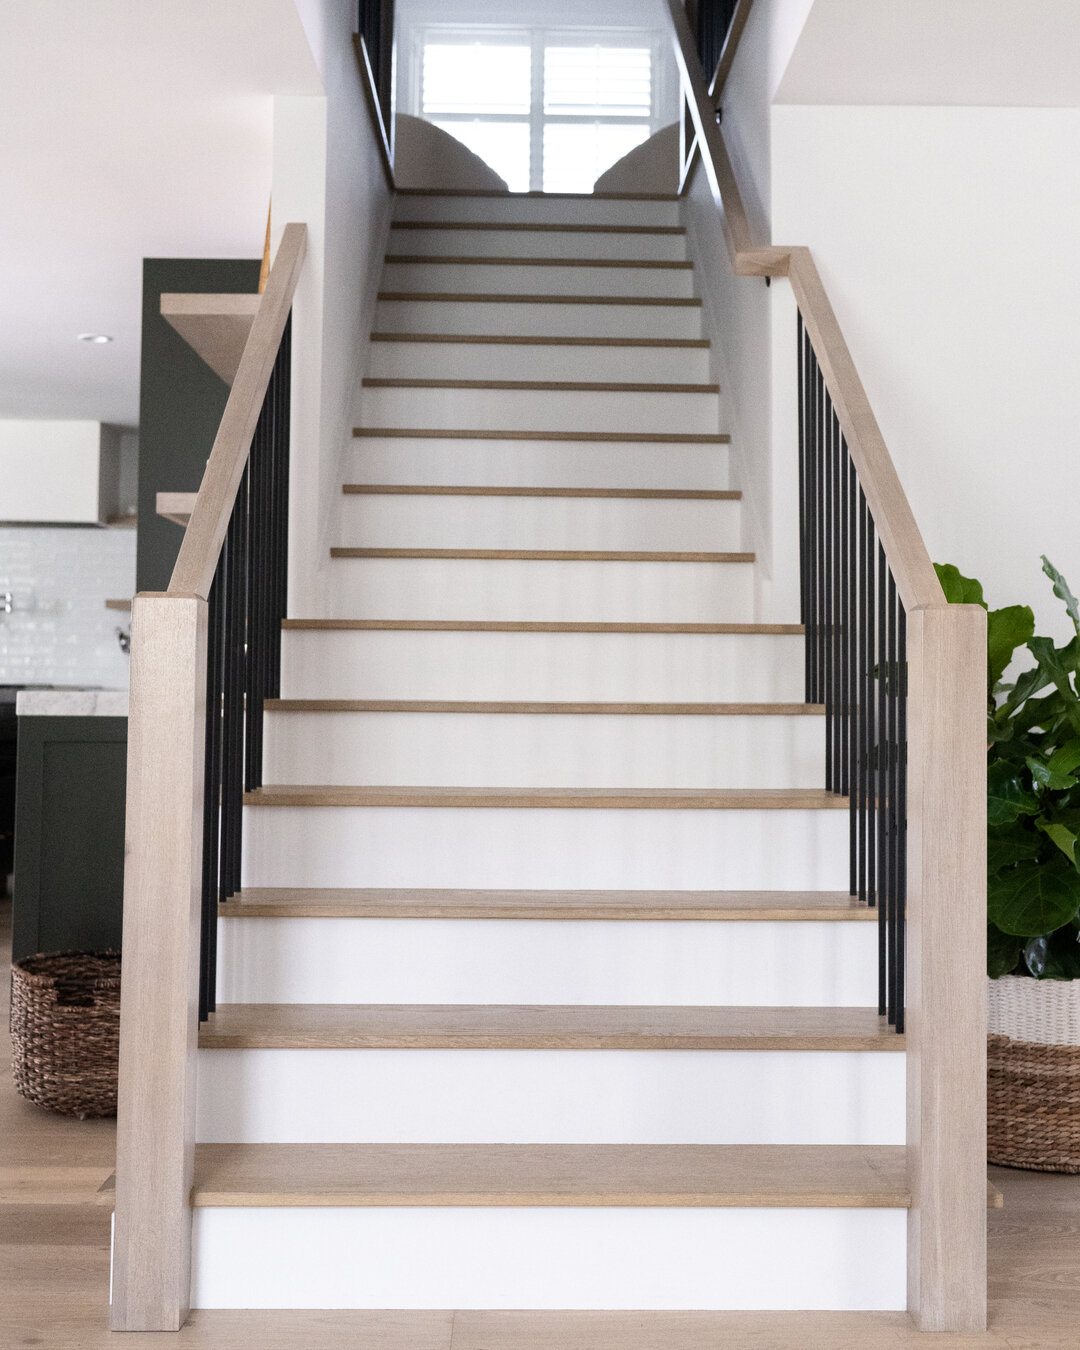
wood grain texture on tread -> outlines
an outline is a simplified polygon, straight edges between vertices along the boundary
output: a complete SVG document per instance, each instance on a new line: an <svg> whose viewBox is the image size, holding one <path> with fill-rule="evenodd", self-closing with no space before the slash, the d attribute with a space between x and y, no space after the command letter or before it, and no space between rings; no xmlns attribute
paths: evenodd
<svg viewBox="0 0 1080 1350"><path fill-rule="evenodd" d="M536 256L427 255L387 254L383 261L389 265L421 265L436 264L462 266L551 267L680 270L693 270L693 261L681 260L598 258L567 258Z"/></svg>
<svg viewBox="0 0 1080 1350"><path fill-rule="evenodd" d="M370 388L466 390L490 390L577 393L633 393L710 395L719 393L719 385L715 383L634 382L620 381L554 381L451 379L446 378L428 379L397 377L364 377L361 385Z"/></svg>
<svg viewBox="0 0 1080 1350"><path fill-rule="evenodd" d="M377 298L380 303L392 302L522 304L527 305L584 305L701 308L702 300L698 297L614 296L583 295L476 292L407 292L379 291Z"/></svg>
<svg viewBox="0 0 1080 1350"><path fill-rule="evenodd" d="M346 495L458 496L552 498L739 501L743 498L740 490L592 488L566 487L380 484L363 484L345 483L341 490Z"/></svg>
<svg viewBox="0 0 1080 1350"><path fill-rule="evenodd" d="M906 1179L906 1152L902 1146L727 1145L315 1144L197 1144L192 1202L196 1207L468 1206L908 1207L911 1199Z"/></svg>
<svg viewBox="0 0 1080 1350"><path fill-rule="evenodd" d="M873 1008L536 1005L358 1005L297 1003L293 1004L221 1004L199 1031L201 1049L491 1049L524 1050L902 1051L905 1042Z"/></svg>
<svg viewBox="0 0 1080 1350"><path fill-rule="evenodd" d="M438 343L453 344L612 347L707 348L711 345L709 339L588 336L534 336L487 334L439 334L395 332L372 332L370 341L386 343Z"/></svg>
<svg viewBox="0 0 1080 1350"><path fill-rule="evenodd" d="M429 428L387 428L353 427L353 437L368 439L419 439L565 442L597 443L726 445L730 443L730 435L726 433L662 433L541 431Z"/></svg>
<svg viewBox="0 0 1080 1350"><path fill-rule="evenodd" d="M670 623L550 621L389 620L332 618L328 619L283 619L282 628L289 630L355 631L446 631L623 634L690 635L724 636L731 635L802 636L806 630L799 624L723 623Z"/></svg>
<svg viewBox="0 0 1080 1350"><path fill-rule="evenodd" d="M587 809L646 810L848 810L848 798L818 789L643 789L592 788L584 789L480 787L288 785L266 785L244 794L243 804L252 807L341 807Z"/></svg>
<svg viewBox="0 0 1080 1350"><path fill-rule="evenodd" d="M704 703L530 702L442 700L288 699L264 699L264 710L284 713L311 712L492 714L638 716L823 716L825 705L798 703Z"/></svg>
<svg viewBox="0 0 1080 1350"><path fill-rule="evenodd" d="M330 554L333 559L413 559L546 561L645 562L649 563L670 562L718 564L747 564L756 561L753 553L729 553L613 550L463 549L331 547Z"/></svg>
<svg viewBox="0 0 1080 1350"><path fill-rule="evenodd" d="M755 891L507 890L344 888L246 888L218 907L221 917L382 918L649 921L877 922L877 911L844 892Z"/></svg>

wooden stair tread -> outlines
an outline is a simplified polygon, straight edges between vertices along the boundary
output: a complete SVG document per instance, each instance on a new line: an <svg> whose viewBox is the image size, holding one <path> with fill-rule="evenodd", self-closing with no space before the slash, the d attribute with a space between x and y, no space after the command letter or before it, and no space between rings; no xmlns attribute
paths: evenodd
<svg viewBox="0 0 1080 1350"><path fill-rule="evenodd" d="M511 702L447 700L281 699L265 699L264 707L267 711L288 712L442 713L469 714L591 715L706 716L823 716L826 705L799 703L749 704L723 703Z"/></svg>
<svg viewBox="0 0 1080 1350"><path fill-rule="evenodd" d="M465 496L498 497L678 500L738 501L743 498L741 490L669 489L648 489L514 486L446 485L381 484L345 483L341 489L344 495Z"/></svg>
<svg viewBox="0 0 1080 1350"><path fill-rule="evenodd" d="M652 235L686 235L686 226L676 226L570 223L473 221L461 222L449 221L394 221L390 228L394 230L452 230L515 232L555 232Z"/></svg>
<svg viewBox="0 0 1080 1350"><path fill-rule="evenodd" d="M511 192L508 188L498 189L431 187L397 187L396 197L425 197L500 199L511 204L521 201L567 200L576 202L609 201L623 201L644 202L659 201L676 202L680 200L677 193L631 192L594 192L586 194L575 192L547 192L540 190L531 190L524 192Z"/></svg>
<svg viewBox="0 0 1080 1350"><path fill-rule="evenodd" d="M275 917L651 921L836 921L877 922L877 912L844 892L757 891L505 890L346 888L246 888L218 907L221 917Z"/></svg>
<svg viewBox="0 0 1080 1350"><path fill-rule="evenodd" d="M549 380L471 379L388 377L365 377L361 382L364 388L467 390L490 390L579 393L599 392L710 395L719 393L719 384L703 382L690 383L660 382Z"/></svg>
<svg viewBox="0 0 1080 1350"><path fill-rule="evenodd" d="M390 265L421 265L436 264L462 266L549 267L684 270L693 270L693 262L686 260L600 258L564 258L540 256L386 254L383 263Z"/></svg>
<svg viewBox="0 0 1080 1350"><path fill-rule="evenodd" d="M353 427L352 437L366 439L410 439L479 440L602 443L627 443L725 445L730 443L730 435L726 433L660 433L561 431L537 431L445 428Z"/></svg>
<svg viewBox="0 0 1080 1350"><path fill-rule="evenodd" d="M374 342L429 343L490 345L587 346L616 347L705 348L710 346L710 340L705 338L670 338L648 337L514 335L504 334L447 334L404 332L372 332L370 341Z"/></svg>
<svg viewBox="0 0 1080 1350"><path fill-rule="evenodd" d="M481 549L453 548L391 548L331 547L331 558L346 559L419 559L476 560L564 561L631 562L672 562L718 564L745 564L755 562L755 554L744 552L696 552L612 550Z"/></svg>
<svg viewBox="0 0 1080 1350"><path fill-rule="evenodd" d="M467 1005L315 1004L221 1004L199 1031L201 1049L411 1049L807 1051L895 1051L904 1049L904 1041L873 1008L537 1005Z"/></svg>
<svg viewBox="0 0 1080 1350"><path fill-rule="evenodd" d="M193 1204L198 1207L442 1206L910 1207L903 1146L438 1144L303 1144L204 1144L196 1146Z"/></svg>
<svg viewBox="0 0 1080 1350"><path fill-rule="evenodd" d="M254 807L376 807L597 809L848 810L848 798L818 789L682 789L459 787L435 786L266 785L243 796L244 805Z"/></svg>
<svg viewBox="0 0 1080 1350"><path fill-rule="evenodd" d="M659 623L635 622L415 620L345 619L293 619L282 620L282 629L330 631L440 631L630 634L735 635L776 635L803 636L806 629L800 624L738 623Z"/></svg>
<svg viewBox="0 0 1080 1350"><path fill-rule="evenodd" d="M378 302L474 303L545 305L583 305L700 308L702 303L701 297L611 296L546 293L444 292L380 291L377 297Z"/></svg>

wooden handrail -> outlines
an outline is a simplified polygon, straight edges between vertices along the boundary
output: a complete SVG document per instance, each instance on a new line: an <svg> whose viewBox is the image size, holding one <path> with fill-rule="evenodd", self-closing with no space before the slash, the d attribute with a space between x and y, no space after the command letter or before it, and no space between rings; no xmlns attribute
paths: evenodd
<svg viewBox="0 0 1080 1350"><path fill-rule="evenodd" d="M738 275L788 276L819 362L884 547L905 609L945 606L945 597L862 383L808 247L755 247L743 202L697 56L690 27L681 0L668 0L673 26L675 55L684 83L703 164L721 220L734 272ZM741 4L743 25L750 6ZM723 50L728 56L731 38Z"/></svg>
<svg viewBox="0 0 1080 1350"><path fill-rule="evenodd" d="M169 584L167 594L207 597L213 578L263 402L294 295L307 248L307 225L300 223L287 224L250 331L204 474Z"/></svg>

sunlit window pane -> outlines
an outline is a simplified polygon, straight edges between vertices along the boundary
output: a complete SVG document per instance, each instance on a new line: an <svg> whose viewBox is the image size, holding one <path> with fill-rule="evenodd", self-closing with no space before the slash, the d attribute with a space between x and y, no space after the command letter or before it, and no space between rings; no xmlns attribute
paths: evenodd
<svg viewBox="0 0 1080 1350"><path fill-rule="evenodd" d="M544 53L544 114L616 116L650 116L652 106L651 53L649 48L625 47L592 46L547 46Z"/></svg>
<svg viewBox="0 0 1080 1350"><path fill-rule="evenodd" d="M502 123L491 121L442 121L432 119L436 125L462 142L505 180L511 191L524 192L529 191L530 159L530 132L528 122Z"/></svg>
<svg viewBox="0 0 1080 1350"><path fill-rule="evenodd" d="M543 190L549 192L591 193L597 178L625 154L648 138L650 133L648 125L549 123L544 126L544 157Z"/></svg>
<svg viewBox="0 0 1080 1350"><path fill-rule="evenodd" d="M531 95L531 52L528 46L504 44L426 43L423 50L422 88L422 115L433 121L438 114L453 113L498 114L529 114Z"/></svg>

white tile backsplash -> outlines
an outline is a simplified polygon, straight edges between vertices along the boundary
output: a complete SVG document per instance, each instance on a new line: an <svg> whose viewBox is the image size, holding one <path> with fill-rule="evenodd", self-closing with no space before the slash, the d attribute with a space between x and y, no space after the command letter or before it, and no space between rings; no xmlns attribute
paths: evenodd
<svg viewBox="0 0 1080 1350"><path fill-rule="evenodd" d="M134 592L136 537L135 529L0 527L0 603L5 592L13 595L14 611L0 614L0 684L40 684L127 688L129 659L119 647L115 629L130 630L130 613L105 609L105 599L129 599Z"/></svg>

